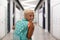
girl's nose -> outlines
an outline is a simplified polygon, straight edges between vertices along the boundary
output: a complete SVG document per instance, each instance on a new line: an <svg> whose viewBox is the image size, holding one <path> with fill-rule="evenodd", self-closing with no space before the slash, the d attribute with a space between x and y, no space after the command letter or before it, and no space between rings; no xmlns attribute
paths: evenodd
<svg viewBox="0 0 60 40"><path fill-rule="evenodd" d="M35 18L33 17L32 15L31 19Z"/></svg>

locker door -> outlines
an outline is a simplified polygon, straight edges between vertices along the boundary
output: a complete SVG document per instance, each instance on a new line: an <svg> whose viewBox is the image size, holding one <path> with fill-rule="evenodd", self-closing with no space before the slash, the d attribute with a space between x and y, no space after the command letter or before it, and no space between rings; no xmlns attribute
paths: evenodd
<svg viewBox="0 0 60 40"><path fill-rule="evenodd" d="M7 20L6 15L7 17L6 12L6 8L4 6L0 6L0 37L1 39L4 35L5 37L5 35L7 31L6 28L7 30L7 22L6 18Z"/></svg>
<svg viewBox="0 0 60 40"><path fill-rule="evenodd" d="M20 10L16 8L15 9L15 24L19 19L20 21Z"/></svg>

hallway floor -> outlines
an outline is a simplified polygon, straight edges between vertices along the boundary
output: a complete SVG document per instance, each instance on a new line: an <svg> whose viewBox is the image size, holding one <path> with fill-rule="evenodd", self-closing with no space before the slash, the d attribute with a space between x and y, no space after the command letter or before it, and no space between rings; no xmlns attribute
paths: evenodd
<svg viewBox="0 0 60 40"><path fill-rule="evenodd" d="M52 38L52 34L51 36L47 31L46 33L43 29L36 25L35 28L34 35L33 33L32 40L56 40L53 36ZM8 34L1 40L13 40L13 32L12 32Z"/></svg>

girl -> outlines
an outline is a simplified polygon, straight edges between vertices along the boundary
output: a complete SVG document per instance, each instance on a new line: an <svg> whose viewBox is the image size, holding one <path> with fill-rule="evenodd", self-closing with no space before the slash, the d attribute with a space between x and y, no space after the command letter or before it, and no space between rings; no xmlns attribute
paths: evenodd
<svg viewBox="0 0 60 40"><path fill-rule="evenodd" d="M34 25L32 21L33 21L34 17L34 13L33 10L25 10L24 13L24 17L21 21L17 21L13 35L13 40L33 40L31 38L33 34L34 29Z"/></svg>

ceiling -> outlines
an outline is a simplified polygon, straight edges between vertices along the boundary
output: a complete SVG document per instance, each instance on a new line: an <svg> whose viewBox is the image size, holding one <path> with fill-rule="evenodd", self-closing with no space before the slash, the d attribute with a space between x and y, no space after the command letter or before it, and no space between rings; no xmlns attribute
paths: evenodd
<svg viewBox="0 0 60 40"><path fill-rule="evenodd" d="M40 0L19 0L24 9L30 9L34 10L37 5L39 1Z"/></svg>

